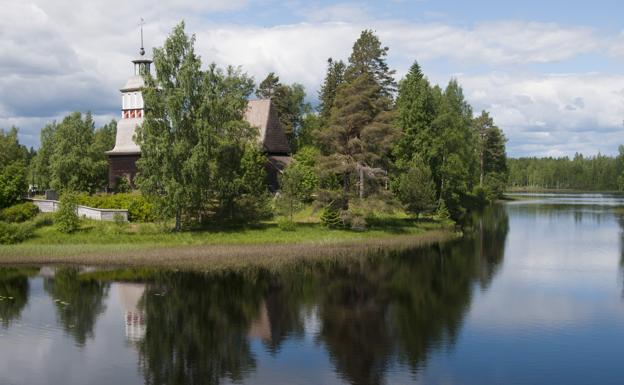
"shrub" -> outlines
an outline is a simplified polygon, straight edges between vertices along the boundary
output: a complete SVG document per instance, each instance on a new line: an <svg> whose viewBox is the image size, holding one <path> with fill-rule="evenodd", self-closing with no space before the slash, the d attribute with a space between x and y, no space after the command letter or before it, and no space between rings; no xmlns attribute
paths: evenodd
<svg viewBox="0 0 624 385"><path fill-rule="evenodd" d="M77 200L75 195L70 193L66 193L61 197L59 210L57 212L55 218L56 225L58 230L64 233L71 233L79 229L80 223L78 216L76 212Z"/></svg>
<svg viewBox="0 0 624 385"><path fill-rule="evenodd" d="M24 203L18 204L5 209L1 212L0 218L8 222L24 222L29 220L35 217L39 212L39 210L37 206L30 202L26 202Z"/></svg>
<svg viewBox="0 0 624 385"><path fill-rule="evenodd" d="M295 222L286 217L284 218L280 218L277 222L278 228L282 230L283 231L294 231L296 230L296 226Z"/></svg>
<svg viewBox="0 0 624 385"><path fill-rule="evenodd" d="M33 224L29 223L12 223L0 222L0 244L12 244L19 243L33 236L34 232L34 228Z"/></svg>
<svg viewBox="0 0 624 385"><path fill-rule="evenodd" d="M450 214L444 200L441 200L439 205L436 211L436 217L441 220L446 220L450 219Z"/></svg>
<svg viewBox="0 0 624 385"><path fill-rule="evenodd" d="M35 228L39 228L53 225L54 223L53 218L54 220L54 214L50 213L44 213L39 215L32 221L33 225Z"/></svg>
<svg viewBox="0 0 624 385"><path fill-rule="evenodd" d="M337 229L343 227L343 222L340 216L339 211L329 207L325 208L320 218L322 226L332 229Z"/></svg>
<svg viewBox="0 0 624 385"><path fill-rule="evenodd" d="M132 222L147 222L154 221L156 216L153 204L148 201L143 195L135 193L119 193L117 194L103 194L93 195L81 194L77 196L77 203L85 206L103 209L123 209L128 210L128 220Z"/></svg>

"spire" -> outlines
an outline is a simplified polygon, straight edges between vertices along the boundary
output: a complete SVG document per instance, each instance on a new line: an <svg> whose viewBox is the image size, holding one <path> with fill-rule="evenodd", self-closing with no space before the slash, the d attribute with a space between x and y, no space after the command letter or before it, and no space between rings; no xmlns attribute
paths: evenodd
<svg viewBox="0 0 624 385"><path fill-rule="evenodd" d="M140 18L140 24L139 22L140 29L141 45L140 50L139 52L141 56L145 56L145 52L143 40L143 26L145 23L143 18Z"/></svg>

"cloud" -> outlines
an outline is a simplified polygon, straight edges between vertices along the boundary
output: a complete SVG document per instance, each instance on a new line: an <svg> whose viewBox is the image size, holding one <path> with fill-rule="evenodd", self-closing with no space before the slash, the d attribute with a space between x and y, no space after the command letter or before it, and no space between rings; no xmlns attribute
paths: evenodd
<svg viewBox="0 0 624 385"><path fill-rule="evenodd" d="M620 125L622 78L603 75L543 75L522 73L528 65L565 61L589 53L615 55L620 37L606 38L590 28L562 26L556 24L512 21L460 26L442 22L428 23L370 19L376 9L354 2L340 3L324 7L304 6L306 21L265 27L256 25L212 22L212 15L251 15L266 7L267 0L256 3L245 0L179 1L160 2L113 0L95 0L88 2L72 0L8 0L0 14L0 107L0 125L20 124L21 136L28 145L35 145L42 119L59 118L69 110L90 110L103 121L118 114L120 88L132 71L131 60L138 50L138 20L141 15L148 21L145 30L146 47L160 46L175 23L185 17L188 32L197 34L196 48L205 64L215 62L220 65L239 65L259 81L269 72L276 72L285 83L299 82L305 86L310 98L314 99L325 72L327 57L346 59L356 38L364 27L374 29L384 44L390 47L389 62L401 74L405 73L415 58L421 61L432 79L443 84L453 75L440 68L440 62L457 73L474 64L480 66L481 75L456 75L464 85L470 102L481 108L490 109L501 126L507 130L512 154L553 151L572 152L575 144L583 145L578 150L608 149L591 138L590 132L600 132L611 140L622 140L615 130ZM288 5L284 9L292 13Z"/></svg>
<svg viewBox="0 0 624 385"><path fill-rule="evenodd" d="M499 73L479 76L459 76L459 80L466 90L466 95L477 111L484 109L491 112L498 125L504 129L509 140L508 147L509 152L514 155L570 155L577 151L592 154L599 152L614 153L619 143L624 143L624 130L622 130L622 120L624 116L624 76L618 75L584 74L516 75Z"/></svg>

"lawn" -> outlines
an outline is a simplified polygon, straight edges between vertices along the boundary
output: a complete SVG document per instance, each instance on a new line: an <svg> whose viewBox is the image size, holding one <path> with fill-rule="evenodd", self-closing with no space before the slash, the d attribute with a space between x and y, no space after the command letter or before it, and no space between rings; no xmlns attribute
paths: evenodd
<svg viewBox="0 0 624 385"><path fill-rule="evenodd" d="M34 263L38 264L57 263L127 266L199 267L250 264L277 264L300 258L310 258L353 255L393 247L413 247L450 238L454 235L452 222L429 219L416 220L400 214L377 216L369 220L369 228L365 231L339 230L324 228L308 216L300 215L294 231L282 231L275 222L267 221L252 226L177 232L166 231L162 225L151 223L121 224L83 220L79 231L71 234L63 234L53 226L47 226L36 229L33 237L19 244L0 246L0 263L11 264Z"/></svg>

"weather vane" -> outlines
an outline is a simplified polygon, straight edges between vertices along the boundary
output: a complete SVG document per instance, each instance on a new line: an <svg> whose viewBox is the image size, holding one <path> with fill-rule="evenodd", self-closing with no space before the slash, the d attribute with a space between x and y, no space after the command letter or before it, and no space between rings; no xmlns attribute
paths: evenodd
<svg viewBox="0 0 624 385"><path fill-rule="evenodd" d="M140 28L141 46L140 50L140 54L142 57L145 53L144 45L143 40L143 26L145 23L143 18L140 18L140 22L139 24Z"/></svg>

